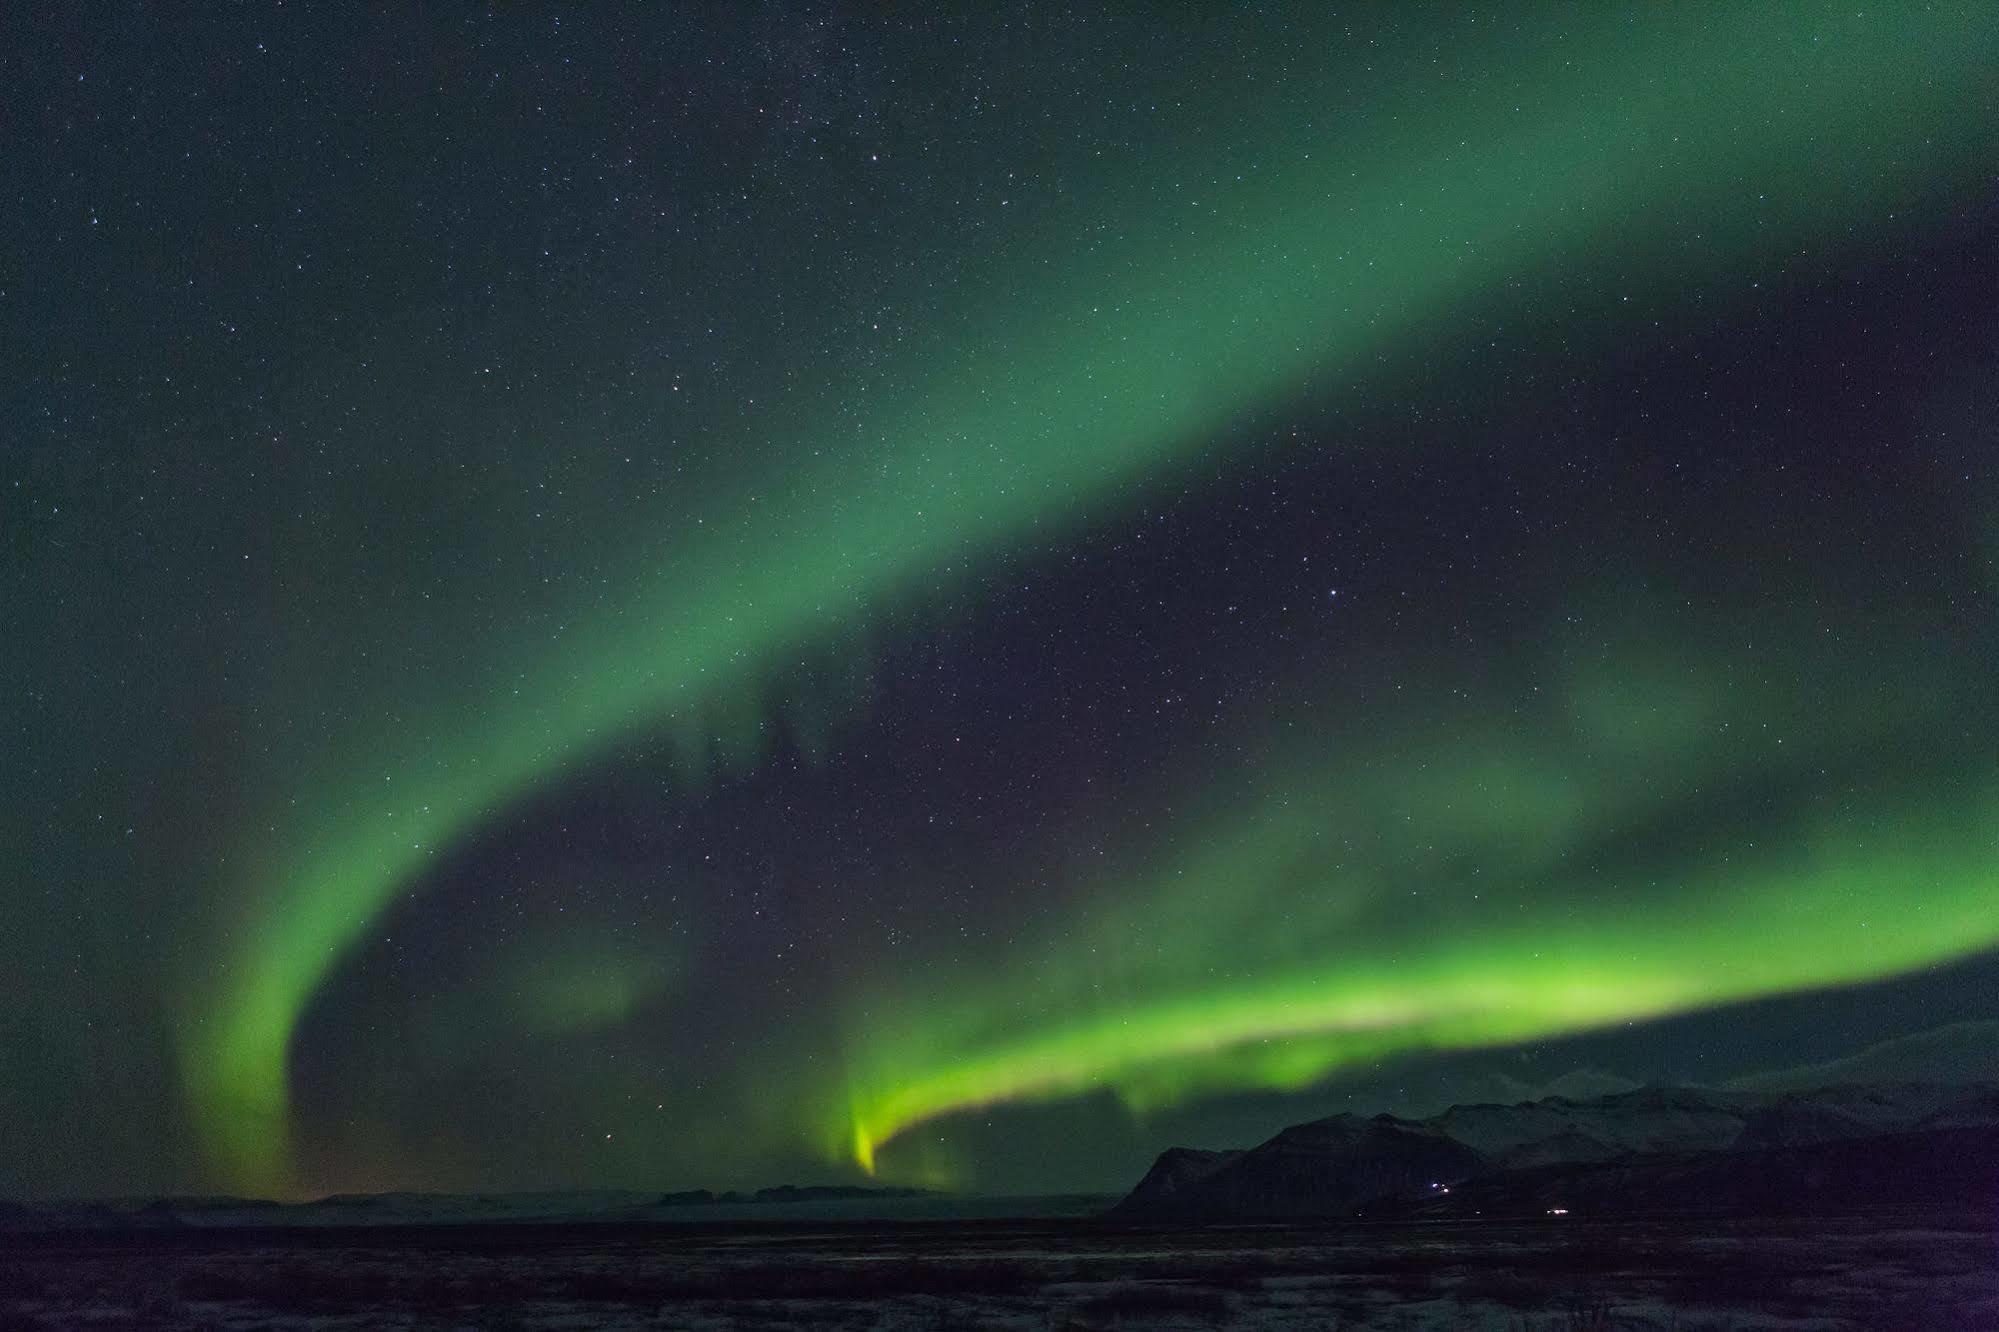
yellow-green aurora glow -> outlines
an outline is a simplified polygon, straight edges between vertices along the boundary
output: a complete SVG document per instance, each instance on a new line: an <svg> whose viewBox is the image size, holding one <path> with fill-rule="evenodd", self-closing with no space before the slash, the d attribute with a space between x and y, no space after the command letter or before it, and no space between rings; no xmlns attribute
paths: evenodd
<svg viewBox="0 0 1999 1332"><path fill-rule="evenodd" d="M455 843L656 729L678 737L690 791L714 748L731 774L757 770L775 711L856 709L810 683L812 661L848 654L1015 551L1119 519L1152 486L1247 465L1273 447L1245 428L1295 399L1390 398L1425 375L1424 339L1557 273L1599 265L1642 302L1722 290L1742 268L1866 241L1990 177L1989 87L1999 29L1980 8L1754 6L1564 19L1493 41L1455 27L1450 41L1486 52L1493 76L1425 80L1422 52L1404 52L1395 90L1367 120L1257 116L1234 140L1156 144L1012 231L914 330L889 377L860 399L831 374L753 411L694 505L627 545L593 598L566 608L560 634L468 636L463 658L302 661L284 696L350 688L375 709L249 758L258 777L216 870L221 892L192 924L212 945L171 998L187 1105L218 1175L241 1189L284 1189L292 1179L288 1059L300 1018L340 961ZM1399 750L1361 758L1336 727L1302 724L1254 785L1107 871L1058 932L833 996L845 1032L781 1116L797 1141L872 1169L906 1128L973 1107L1112 1089L1141 1109L1228 1087L1299 1087L1365 1054L1509 1042L1895 972L1999 943L1999 886L1992 849L1999 771L1971 752L1947 802L1925 802L1890 775L1784 817L1754 842L1682 847L1639 884L1595 865L1593 847L1757 761L1751 748L1702 742L1723 721L1699 693L1698 723L1665 717L1659 696L1623 704L1611 673L1551 690L1550 731L1470 715ZM561 990L557 1027L615 1020L670 970L632 963L596 985L575 966L534 980ZM1657 746L1621 750L1590 730L1604 714L1664 731ZM1849 734L1877 714L1880 698L1836 694ZM1328 104L1345 69L1331 28L1323 34Z"/></svg>
<svg viewBox="0 0 1999 1332"><path fill-rule="evenodd" d="M1819 716L1714 689L1690 730L1631 746L1631 737L1660 724L1657 700L1633 701L1623 718L1592 724L1580 689L1537 716L1455 716L1447 734L1373 754L1321 722L1328 751L1237 806L1193 821L1176 840L1193 849L1150 865L1132 881L1099 886L1104 904L972 997L883 993L848 1057L854 1075L843 1142L865 1166L902 1131L957 1110L1110 1088L1137 1112L1232 1088L1300 1088L1354 1062L1396 1052L1494 1045L1646 1018L1778 992L1872 979L1999 943L1999 867L1992 850L1999 819L1999 767L1985 754L1950 755L1941 799L1936 772L1853 775L1760 823L1755 839L1678 834L1683 844L1597 866L1611 848L1673 818L1689 792L1725 792L1788 736L1807 751L1786 761L1842 767L1817 734L1853 735L1881 725L1883 698L1840 690L1833 661L1778 657L1741 666L1789 669L1828 711ZM1939 710L1973 705L1939 690L1930 699ZM1873 738L1894 747L1893 723Z"/></svg>

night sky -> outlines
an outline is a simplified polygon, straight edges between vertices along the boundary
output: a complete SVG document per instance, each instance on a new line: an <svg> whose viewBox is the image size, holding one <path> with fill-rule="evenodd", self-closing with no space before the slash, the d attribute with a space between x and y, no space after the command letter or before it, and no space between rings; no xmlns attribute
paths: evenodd
<svg viewBox="0 0 1999 1332"><path fill-rule="evenodd" d="M1240 1145L1312 1116L1657 1079L1723 1081L1999 1010L1999 14L1971 2L1928 6L1218 7L981 6L975 18L887 4L604 7L6 6L0 46L0 1195L582 1186L668 1188L865 1180L1006 1192L1127 1185L1163 1145Z"/></svg>

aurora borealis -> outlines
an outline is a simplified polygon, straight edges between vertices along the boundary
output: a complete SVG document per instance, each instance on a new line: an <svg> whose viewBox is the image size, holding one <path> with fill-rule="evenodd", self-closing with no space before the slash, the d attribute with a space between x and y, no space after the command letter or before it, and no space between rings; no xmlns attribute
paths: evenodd
<svg viewBox="0 0 1999 1332"><path fill-rule="evenodd" d="M1546 1079L1591 1060L1632 1079L1724 1077L1991 1009L1999 914L1993 403L1999 23L1980 5L1918 10L1772 6L1741 12L1253 9L1227 22L1009 8L975 19L811 7L362 21L272 11L8 32L35 74L5 95L34 144L7 216L8 491L8 802L0 1130L42 1146L0 1179L12 1191L739 1184L854 1175L982 1188L1102 1186L1209 1114L1273 1128L1407 1069L1469 1087L1497 1063Z"/></svg>

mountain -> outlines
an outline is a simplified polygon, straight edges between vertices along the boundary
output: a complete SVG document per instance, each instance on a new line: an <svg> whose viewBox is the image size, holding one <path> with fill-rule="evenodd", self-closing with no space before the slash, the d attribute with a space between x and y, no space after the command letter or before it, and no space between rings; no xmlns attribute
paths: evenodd
<svg viewBox="0 0 1999 1332"><path fill-rule="evenodd" d="M1100 1209L1102 1198L978 1198L936 1194L921 1189L782 1185L747 1194L697 1190L665 1194L624 1190L466 1194L407 1192L335 1194L297 1204L224 1197L179 1197L21 1203L0 1202L0 1232L102 1229L482 1225L521 1223L700 1223L743 1220L920 1219L929 1215L1079 1215Z"/></svg>
<svg viewBox="0 0 1999 1332"><path fill-rule="evenodd" d="M1502 1165L1555 1160L1603 1160L1643 1152L1720 1149L1729 1146L1742 1130L1756 1100L1753 1096L1688 1088L1650 1087L1583 1100L1555 1097L1520 1104L1456 1106L1426 1122Z"/></svg>
<svg viewBox="0 0 1999 1332"><path fill-rule="evenodd" d="M1973 1127L1999 1122L1999 1085L1974 1088L1960 1089L1962 1094L1947 1101L1919 1123L1918 1127L1927 1129L1940 1128Z"/></svg>
<svg viewBox="0 0 1999 1332"><path fill-rule="evenodd" d="M1171 1210L1202 1181L1241 1157L1244 1153L1236 1150L1212 1151L1176 1147L1164 1151L1125 1201L1139 1200L1140 1208L1152 1211Z"/></svg>
<svg viewBox="0 0 1999 1332"><path fill-rule="evenodd" d="M1582 1100L1639 1090L1643 1084L1616 1074L1586 1068L1573 1070L1555 1078L1541 1087L1538 1094L1515 1099L1530 1100L1559 1096L1574 1100Z"/></svg>
<svg viewBox="0 0 1999 1332"><path fill-rule="evenodd" d="M1258 1147L1242 1153L1193 1153L1184 1148L1163 1155L1138 1188L1113 1210L1113 1217L1146 1219L1213 1216L1296 1217L1342 1212L1380 1196L1426 1189L1432 1182L1461 1178L1487 1164L1478 1152L1424 1123L1384 1115L1366 1119L1343 1115L1289 1128Z"/></svg>
<svg viewBox="0 0 1999 1332"><path fill-rule="evenodd" d="M1753 1112L1729 1146L1738 1151L1809 1145L1870 1136L1875 1131L1864 1119L1840 1106L1802 1096L1786 1096Z"/></svg>
<svg viewBox="0 0 1999 1332"><path fill-rule="evenodd" d="M1842 1085L1897 1083L1961 1084L1999 1081L1999 1020L1976 1020L1956 1023L1882 1042L1840 1059L1739 1077L1728 1084L1729 1088L1761 1092L1805 1090Z"/></svg>
<svg viewBox="0 0 1999 1332"><path fill-rule="evenodd" d="M1794 1146L1636 1157L1620 1161L1562 1164L1498 1172L1459 1183L1446 1193L1380 1199L1367 1210L1373 1216L1432 1219L1456 1219L1534 1216L1559 1217L1654 1216L1676 1213L1802 1214L1886 1208L1989 1213L1999 1202L1999 1125L1879 1135Z"/></svg>
<svg viewBox="0 0 1999 1332"><path fill-rule="evenodd" d="M1459 1105L1426 1120L1342 1115L1286 1129L1264 1143L1239 1153L1170 1149L1109 1216L1128 1221L1343 1216L1364 1208L1451 1213L1559 1207L1558 1194L1622 1208L1775 1205L1785 1199L1833 1203L1879 1199L1978 1194L1978 1175L1947 1185L1939 1179L1949 1152L1999 1138L1999 1086L1895 1083L1786 1093L1657 1086L1580 1100L1557 1096L1511 1105ZM1867 1188L1828 1181L1823 1172L1874 1159L1900 1162L1911 1171L1899 1190L1883 1193L1884 1173L1869 1166L1852 1177L1873 1181Z"/></svg>

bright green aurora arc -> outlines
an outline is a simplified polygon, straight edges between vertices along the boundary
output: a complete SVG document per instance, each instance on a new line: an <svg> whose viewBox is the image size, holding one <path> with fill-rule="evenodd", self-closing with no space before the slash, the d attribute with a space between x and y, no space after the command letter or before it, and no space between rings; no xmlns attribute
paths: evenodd
<svg viewBox="0 0 1999 1332"><path fill-rule="evenodd" d="M625 1026L684 1027L690 995L739 987L798 1020L735 1033L726 1068L660 1057L687 1117L667 1133L690 1158L724 1120L755 1152L912 1181L970 1177L953 1123L1110 1098L1138 1120L1224 1097L1303 1092L1386 1059L1510 1047L1907 974L1999 947L1999 720L1991 701L1993 511L1984 475L1952 471L1931 574L1906 576L1885 533L1803 483L1722 480L1684 515L1657 497L1763 449L1767 420L1727 437L1722 408L1600 428L1601 481L1567 478L1566 519L1496 556L1479 525L1526 524L1549 506L1474 478L1553 449L1563 384L1686 363L1726 372L1699 330L1755 328L1776 302L1932 241L1992 188L1999 21L1974 5L1535 9L1533 19L1425 9L1355 24L1319 8L1213 37L1258 84L1139 51L1111 77L1052 35L1049 81L1115 82L1119 104L1054 147L1033 139L1026 92L963 113L1020 118L1021 155L996 166L925 158L920 117L866 122L883 147L846 165L907 206L822 224L836 259L774 249L742 265L735 311L674 314L690 340L713 323L751 348L702 392L678 370L622 369L620 320L666 290L606 303L581 376L656 403L636 426L553 409L510 437L508 458L602 445L607 464L557 555L590 576L548 583L521 564L434 556L439 533L469 523L498 552L541 519L459 492L444 461L403 528L340 516L321 544L276 554L264 650L222 687L246 721L196 869L161 982L184 1108L217 1185L283 1193L330 1182L326 1149L304 1164L300 1059L441 903L491 902L508 838L579 824L625 780L687 816L771 783L831 786L850 757L947 752L965 727L883 713L917 689L896 665L1016 615L1052 617L1072 577L1081 612L962 687L1082 671L1096 699L1162 696L1161 721L1110 730L1100 771L1083 740L1019 741L986 794L940 793L938 809L1031 808L969 869L918 818L843 862L870 834L828 814L819 859L854 866L847 886L745 909L754 929L783 909L820 969L795 1001L689 885L672 939L605 917L549 945L490 950L495 1001L461 998L436 1030L464 1031L518 1003L524 1041L577 1043ZM1306 468L1344 510L1288 519L1321 542L1238 576L1232 516L1307 490ZM771 214L813 209L793 158L763 177L683 181L695 201L775 191ZM1365 562L1335 551L1423 486L1450 487L1458 509L1395 520ZM1203 570L1205 591L1133 593L1069 567ZM421 597L371 598L359 568L429 551ZM1209 604L1264 627L1187 646L1158 636ZM864 23L900 97L946 76ZM671 485L622 493L618 468L672 454ZM811 842L809 809L758 835ZM926 235L945 203L982 219Z"/></svg>

